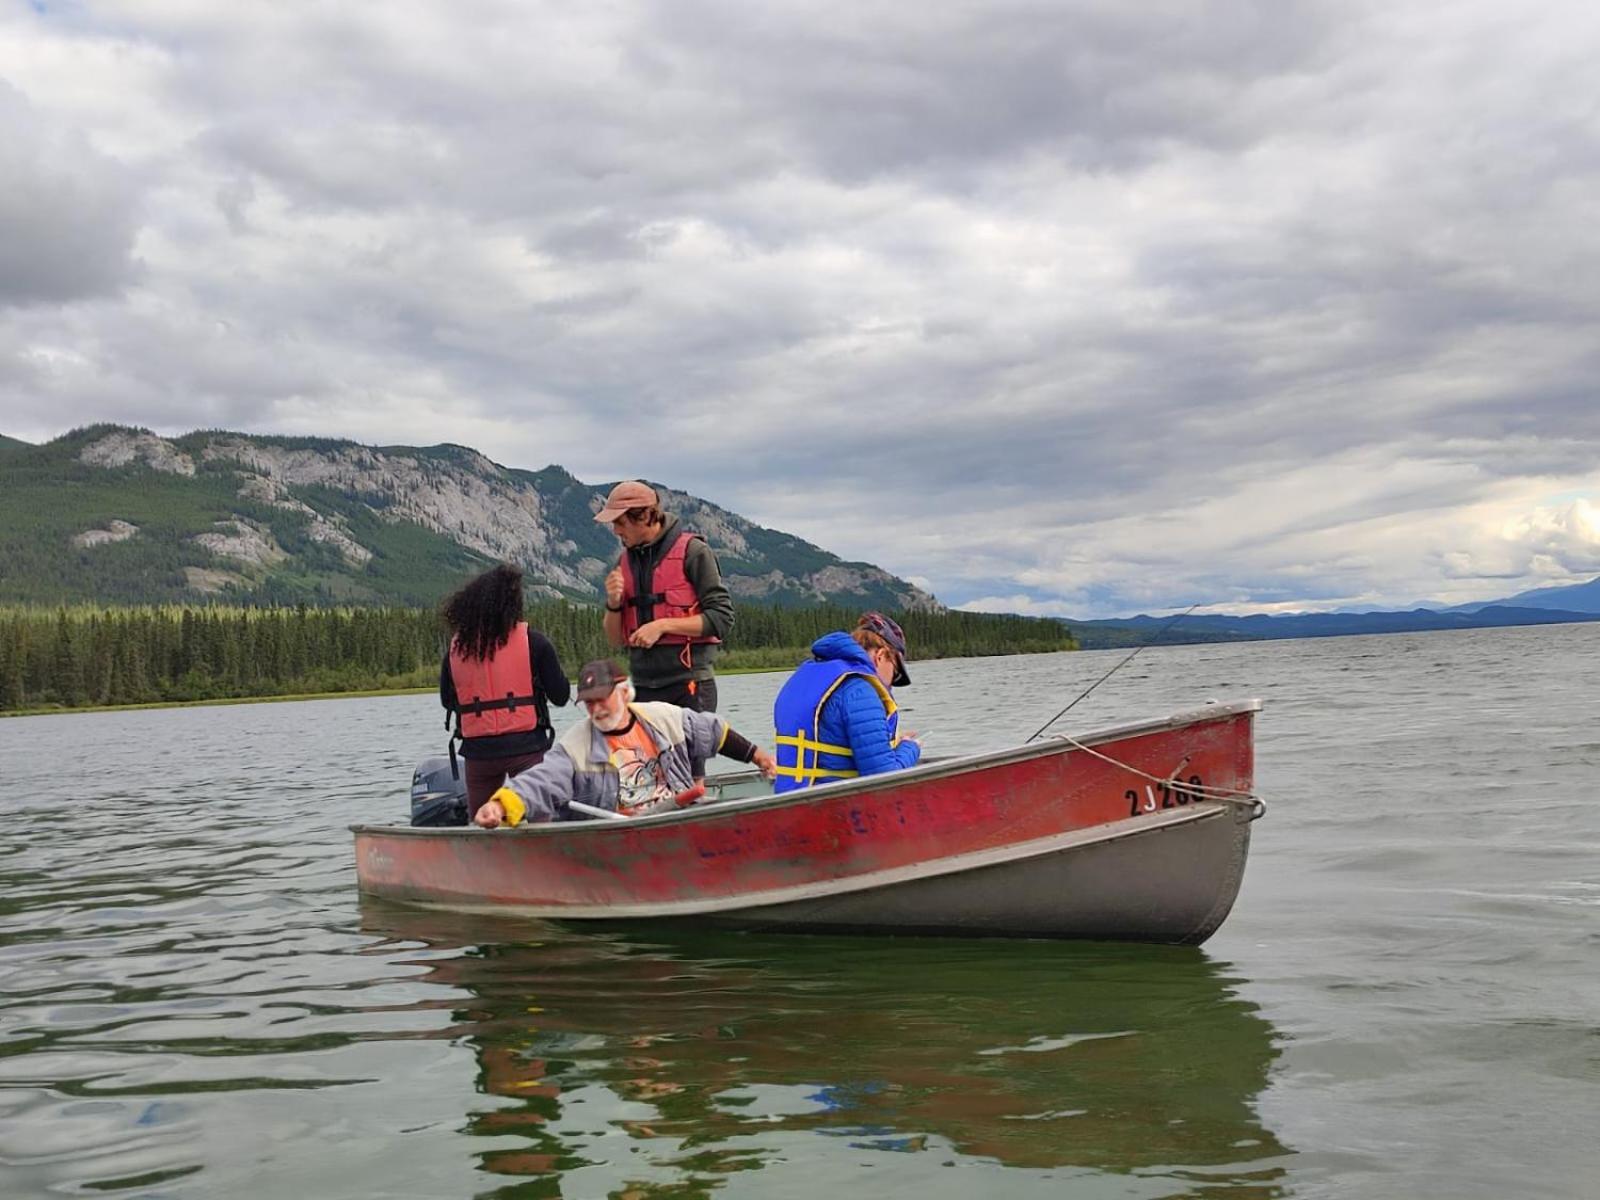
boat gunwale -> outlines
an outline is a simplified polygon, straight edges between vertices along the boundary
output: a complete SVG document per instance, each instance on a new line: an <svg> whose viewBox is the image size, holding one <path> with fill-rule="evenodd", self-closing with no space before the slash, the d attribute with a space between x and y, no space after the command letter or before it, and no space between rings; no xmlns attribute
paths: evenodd
<svg viewBox="0 0 1600 1200"><path fill-rule="evenodd" d="M1157 718L1149 718L1072 735L1057 735L1005 749L940 760L899 771L831 783L824 789L798 789L790 792L699 804L689 808L620 820L588 819L527 823L511 829L493 830L471 827L354 824L348 827L353 834L432 838L499 836L573 836L716 820L727 815L749 813L870 792L889 791L966 774L1155 733L1224 720L1261 711L1264 702L1255 698L1238 701L1208 703ZM746 777L746 773L734 773L729 780Z"/></svg>
<svg viewBox="0 0 1600 1200"><path fill-rule="evenodd" d="M1090 849L1151 834L1178 831L1202 822L1229 816L1242 820L1227 801L1203 801L1184 809L1121 819L1115 822L1052 834L1024 842L984 848L861 874L822 878L767 891L632 904L546 904L519 902L486 903L440 897L403 896L390 892L381 893L409 903L455 911L521 915L555 919L589 920L672 918L729 913L832 898L960 874L1002 868L1073 851Z"/></svg>

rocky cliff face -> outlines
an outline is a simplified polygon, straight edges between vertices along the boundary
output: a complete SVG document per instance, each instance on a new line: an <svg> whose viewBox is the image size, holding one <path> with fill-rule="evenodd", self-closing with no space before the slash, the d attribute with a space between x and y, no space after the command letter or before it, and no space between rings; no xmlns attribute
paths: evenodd
<svg viewBox="0 0 1600 1200"><path fill-rule="evenodd" d="M503 559L523 566L535 591L593 602L618 549L613 536L590 519L611 484L585 485L556 466L537 473L504 468L465 446L375 448L346 442L255 437L225 432L196 433L168 440L142 430L102 427L79 439L75 463L169 493L175 506L188 494L212 496L209 520L181 531L186 589L249 593L276 580L274 596L296 586L317 587L333 598L380 599L391 594L400 559L426 565L407 568L421 591L442 594L475 565ZM717 549L729 587L740 599L784 603L832 602L908 610L937 609L934 597L870 564L849 563L787 534L768 530L696 497L658 485L666 505ZM127 511L97 511L95 524L72 530L72 546L87 555L114 540L133 545L143 537L140 505L130 500ZM217 512L216 495L232 496L235 511ZM417 580L418 571L433 572L437 579Z"/></svg>
<svg viewBox="0 0 1600 1200"><path fill-rule="evenodd" d="M474 451L454 447L446 462L420 458L399 449L381 450L349 443L324 450L290 448L237 435L223 435L205 441L198 451L204 461L231 464L240 473L242 493L262 498L269 504L309 514L316 539L335 545L352 564L362 565L372 555L334 518L328 518L296 498L295 489L311 486L336 490L365 503L390 523L410 522L448 538L487 559L510 561L526 567L554 590L588 590L592 581L573 569L568 561L577 546L550 525L539 492Z"/></svg>

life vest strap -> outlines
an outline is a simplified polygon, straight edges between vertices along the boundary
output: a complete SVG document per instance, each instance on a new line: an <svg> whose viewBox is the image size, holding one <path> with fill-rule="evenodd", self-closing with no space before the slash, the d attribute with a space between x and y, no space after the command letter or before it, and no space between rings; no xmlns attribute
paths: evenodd
<svg viewBox="0 0 1600 1200"><path fill-rule="evenodd" d="M458 705L457 712L465 714L478 715L487 711L504 709L515 711L518 707L534 704L538 697L531 695L517 696L509 693L506 697L499 699L485 700L476 696L472 702Z"/></svg>
<svg viewBox="0 0 1600 1200"><path fill-rule="evenodd" d="M795 766L777 765L774 770L777 775L804 783L827 779L859 778L860 772L853 768L828 768L815 765L823 753L852 760L854 756L850 747L827 743L805 737L803 731L796 735L774 734L774 745L795 748L796 762ZM808 757L813 765L807 765Z"/></svg>
<svg viewBox="0 0 1600 1200"><path fill-rule="evenodd" d="M813 780L825 778L859 778L860 772L853 769L836 769L816 767L788 767L779 765L775 767L775 775L801 780Z"/></svg>
<svg viewBox="0 0 1600 1200"><path fill-rule="evenodd" d="M852 748L809 739L801 735L788 735L776 734L773 740L776 745L793 746L800 752L827 753L842 757L854 758Z"/></svg>

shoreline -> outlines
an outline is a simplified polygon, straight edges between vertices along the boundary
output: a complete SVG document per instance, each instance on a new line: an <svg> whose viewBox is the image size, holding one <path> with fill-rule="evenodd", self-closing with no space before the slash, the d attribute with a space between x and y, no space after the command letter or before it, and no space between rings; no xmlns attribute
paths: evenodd
<svg viewBox="0 0 1600 1200"><path fill-rule="evenodd" d="M65 706L55 705L0 711L0 720L45 715L68 715L181 708L241 705L246 704L385 697L437 693L437 686L423 687L244 696L189 700L170 700L111 705ZM717 671L718 676L768 673L792 669L784 667L738 667Z"/></svg>
<svg viewBox="0 0 1600 1200"><path fill-rule="evenodd" d="M368 698L429 693L438 691L436 687L370 689L349 691L228 697L193 700L170 700L111 705L69 706L43 706L0 712L0 719L46 715L65 715L178 708L224 706L260 703L291 702L348 698Z"/></svg>

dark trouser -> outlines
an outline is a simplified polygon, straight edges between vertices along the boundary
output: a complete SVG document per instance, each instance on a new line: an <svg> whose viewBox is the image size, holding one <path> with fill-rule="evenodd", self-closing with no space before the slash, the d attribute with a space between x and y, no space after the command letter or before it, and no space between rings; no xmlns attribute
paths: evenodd
<svg viewBox="0 0 1600 1200"><path fill-rule="evenodd" d="M715 712L717 705L717 685L714 679L685 681L664 687L646 687L635 685L636 699L642 701L666 702L703 712Z"/></svg>
<svg viewBox="0 0 1600 1200"><path fill-rule="evenodd" d="M717 705L717 687L715 679L703 679L686 681L663 687L646 688L635 685L636 699L640 701L654 701L670 703L702 712L715 712ZM691 759L694 778L701 779L705 774L705 759Z"/></svg>
<svg viewBox="0 0 1600 1200"><path fill-rule="evenodd" d="M476 814L477 810L504 782L507 776L513 776L543 760L544 752L493 758L464 758L460 760L465 772L469 817Z"/></svg>

